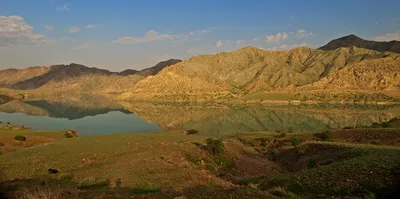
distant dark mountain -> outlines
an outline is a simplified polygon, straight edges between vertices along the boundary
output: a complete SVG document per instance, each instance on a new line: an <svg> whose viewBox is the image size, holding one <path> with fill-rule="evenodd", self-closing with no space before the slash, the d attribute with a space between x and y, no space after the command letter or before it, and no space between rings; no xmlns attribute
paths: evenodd
<svg viewBox="0 0 400 199"><path fill-rule="evenodd" d="M182 60L176 59L171 59L169 60L160 62L156 65L152 67L144 69L140 71L139 71L132 69L128 69L123 71L119 73L119 75L124 76L133 75L135 74L147 77L147 76L156 74L163 69L168 66L169 66L182 62Z"/></svg>
<svg viewBox="0 0 400 199"><path fill-rule="evenodd" d="M350 35L333 40L324 46L323 46L318 49L325 50L333 50L342 47L350 47L355 46L355 47L368 49L383 52L387 51L391 52L400 53L400 41L381 42L365 40L352 34L353 35Z"/></svg>
<svg viewBox="0 0 400 199"><path fill-rule="evenodd" d="M24 81L19 82L13 85L12 84L12 88L17 89L32 89L40 87L47 83L51 81L61 81L70 78L78 77L88 75L103 75L108 76L114 74L114 73L104 69L92 68L87 67L79 64L72 63L68 65L56 65L50 66L50 68L47 72L43 74Z"/></svg>
<svg viewBox="0 0 400 199"><path fill-rule="evenodd" d="M137 73L139 75L144 76L146 77L151 75L155 75L159 72L166 67L177 64L178 63L182 62L182 60L176 59L171 59L169 60L160 62L156 65L150 68L145 69Z"/></svg>
<svg viewBox="0 0 400 199"><path fill-rule="evenodd" d="M122 76L127 76L135 74L139 72L139 71L132 69L129 69L122 71L118 74Z"/></svg>

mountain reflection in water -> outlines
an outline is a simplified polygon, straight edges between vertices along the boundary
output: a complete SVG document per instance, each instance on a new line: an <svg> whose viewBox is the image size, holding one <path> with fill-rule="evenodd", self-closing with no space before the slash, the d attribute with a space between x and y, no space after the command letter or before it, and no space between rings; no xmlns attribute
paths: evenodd
<svg viewBox="0 0 400 199"><path fill-rule="evenodd" d="M276 105L272 106L254 105L233 105L206 103L153 103L131 102L118 102L100 98L84 99L56 101L52 100L28 101L13 101L0 105L0 121L28 126L34 129L48 130L71 129L77 130L80 135L86 135L127 132L155 132L171 130L196 129L204 135L213 136L226 136L245 132L286 130L290 129L294 132L321 130L336 128L351 127L370 125L375 122L387 121L400 115L400 107L395 105L343 105L339 104L299 105Z"/></svg>

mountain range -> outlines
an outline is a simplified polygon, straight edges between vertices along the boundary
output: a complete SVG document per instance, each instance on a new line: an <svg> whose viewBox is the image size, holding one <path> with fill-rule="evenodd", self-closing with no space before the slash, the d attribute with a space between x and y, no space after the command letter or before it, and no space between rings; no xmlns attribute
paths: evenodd
<svg viewBox="0 0 400 199"><path fill-rule="evenodd" d="M303 47L285 51L266 51L253 47L247 47L231 52L225 52L212 55L204 55L192 57L184 61L173 59L160 63L153 67L139 71L131 69L120 72L112 72L104 69L92 68L77 64L61 65L56 65L48 67L32 67L24 69L9 69L0 71L0 87L31 96L58 96L67 93L95 93L123 100L166 100L173 101L186 100L195 101L210 100L239 99L245 96L259 93L284 92L288 93L318 91L323 92L329 91L336 92L353 91L370 93L371 92L390 92L399 93L400 86L400 46L398 41L384 42L366 41L352 34L332 41L318 49Z"/></svg>
<svg viewBox="0 0 400 199"><path fill-rule="evenodd" d="M319 49L324 50L333 50L342 47L350 47L354 46L359 48L363 48L377 51L384 52L386 51L400 53L400 42L398 41L383 42L371 41L365 40L352 34L347 36L333 40L327 44L319 48Z"/></svg>

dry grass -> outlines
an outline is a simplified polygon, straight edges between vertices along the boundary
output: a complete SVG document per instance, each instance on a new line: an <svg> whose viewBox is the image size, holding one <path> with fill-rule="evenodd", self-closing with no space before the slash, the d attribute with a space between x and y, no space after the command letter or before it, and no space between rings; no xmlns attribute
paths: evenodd
<svg viewBox="0 0 400 199"><path fill-rule="evenodd" d="M23 188L15 193L15 195L16 199L62 199L66 197L63 197L63 191L59 188L50 188L46 186L44 187L38 187L30 189L24 188Z"/></svg>

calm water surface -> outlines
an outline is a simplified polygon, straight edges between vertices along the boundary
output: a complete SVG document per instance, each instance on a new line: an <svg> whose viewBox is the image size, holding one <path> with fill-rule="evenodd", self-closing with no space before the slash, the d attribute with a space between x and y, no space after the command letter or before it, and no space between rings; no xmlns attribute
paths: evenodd
<svg viewBox="0 0 400 199"><path fill-rule="evenodd" d="M395 117L400 117L400 107L393 105L312 105L284 106L265 106L259 105L237 106L231 106L219 104L175 104L161 103L157 104L145 103L114 102L107 100L103 101L97 100L67 101L47 101L43 100L37 101L14 101L0 105L0 121L27 126L39 130L49 130L72 129L77 130L80 135L108 134L112 133L131 132L145 133L167 130L197 129L204 135L223 136L239 133L261 131L291 130L295 132L341 128L349 126L353 127L371 124L375 122L387 121Z"/></svg>

